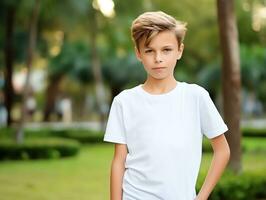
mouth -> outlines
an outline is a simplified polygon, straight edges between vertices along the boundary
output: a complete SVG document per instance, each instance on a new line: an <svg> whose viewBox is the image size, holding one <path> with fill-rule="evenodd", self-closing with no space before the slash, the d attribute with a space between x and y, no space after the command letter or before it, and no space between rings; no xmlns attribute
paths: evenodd
<svg viewBox="0 0 266 200"><path fill-rule="evenodd" d="M155 68L151 68L154 70L166 69L165 68L167 67L159 67Z"/></svg>

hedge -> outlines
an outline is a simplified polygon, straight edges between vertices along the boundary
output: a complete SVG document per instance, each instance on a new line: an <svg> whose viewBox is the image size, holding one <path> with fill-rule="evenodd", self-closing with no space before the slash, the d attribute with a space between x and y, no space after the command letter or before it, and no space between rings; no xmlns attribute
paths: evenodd
<svg viewBox="0 0 266 200"><path fill-rule="evenodd" d="M50 134L59 137L74 139L80 142L81 143L102 143L103 141L104 134L101 132L89 130L85 130L79 129L81 130L73 129L64 130L66 129L63 129L59 130L50 130ZM29 134L32 135L34 134ZM35 134L36 136L36 133Z"/></svg>
<svg viewBox="0 0 266 200"><path fill-rule="evenodd" d="M77 140L81 143L104 143L103 140L104 134L103 132L83 129L58 129L44 128L43 128L35 130L33 129L26 129L25 132L25 138L42 137L59 137L73 139ZM255 142L254 144L250 145L247 141L249 140L245 140L248 138L254 141L260 139L264 140L263 136L266 136L266 129L256 129L246 128L242 130L244 136L243 139L243 151L264 152L266 152L266 145L261 145L259 145L264 143L259 142ZM0 138L6 138L6 137L10 138L10 137L14 138L15 131L11 128L1 128L0 131ZM203 151L206 152L211 152L212 148L209 141L204 140L203 143Z"/></svg>
<svg viewBox="0 0 266 200"><path fill-rule="evenodd" d="M242 128L241 131L243 136L246 137L265 137L266 139L266 129L264 128L250 128L246 127L248 128Z"/></svg>
<svg viewBox="0 0 266 200"><path fill-rule="evenodd" d="M21 144L17 144L13 141L9 139L5 139L0 141L0 160L17 160L26 159L24 160L31 159L43 159L41 158L49 159L56 158L73 156L77 154L80 149L80 145L77 141L68 139L58 138L35 138L31 139L27 139Z"/></svg>
<svg viewBox="0 0 266 200"><path fill-rule="evenodd" d="M256 153L266 153L266 138L244 138L246 137L242 138L242 150L243 152ZM212 148L209 140L204 137L203 142L203 152L212 152Z"/></svg>
<svg viewBox="0 0 266 200"><path fill-rule="evenodd" d="M29 138L52 137L59 137L63 138L74 139L80 142L81 143L103 143L103 141L104 133L97 131L81 129L57 129L43 128L41 129L26 129L25 132L25 138ZM0 129L0 138L14 138L15 136L15 130L11 128L3 128L5 129Z"/></svg>
<svg viewBox="0 0 266 200"><path fill-rule="evenodd" d="M219 181L217 185L216 185L209 198L207 199L212 200L261 200L266 199L266 176L265 172L261 171L262 172L246 172L240 175L234 175L229 173L224 175ZM197 191L199 191L201 184L197 184Z"/></svg>

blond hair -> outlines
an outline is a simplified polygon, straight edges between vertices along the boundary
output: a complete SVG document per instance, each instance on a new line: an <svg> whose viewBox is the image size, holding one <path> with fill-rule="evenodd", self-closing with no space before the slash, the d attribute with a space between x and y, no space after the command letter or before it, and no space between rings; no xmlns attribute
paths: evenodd
<svg viewBox="0 0 266 200"><path fill-rule="evenodd" d="M135 44L135 45L139 50L139 45L141 40L144 39L144 46L148 46L154 36L155 36L160 32L167 30L173 31L175 33L178 43L179 48L180 46L183 42L185 35L187 29L186 26L187 23L183 22L177 20L171 16L161 11L157 11L155 12L146 12L140 15L132 22L131 31L131 35L132 39Z"/></svg>

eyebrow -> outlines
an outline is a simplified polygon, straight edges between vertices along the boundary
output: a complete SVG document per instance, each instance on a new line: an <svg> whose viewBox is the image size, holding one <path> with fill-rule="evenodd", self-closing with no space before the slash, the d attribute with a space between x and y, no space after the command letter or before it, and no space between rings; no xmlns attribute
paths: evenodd
<svg viewBox="0 0 266 200"><path fill-rule="evenodd" d="M173 48L173 45L166 45L162 47L162 49L165 48ZM153 49L153 47L149 46L144 47L146 48Z"/></svg>

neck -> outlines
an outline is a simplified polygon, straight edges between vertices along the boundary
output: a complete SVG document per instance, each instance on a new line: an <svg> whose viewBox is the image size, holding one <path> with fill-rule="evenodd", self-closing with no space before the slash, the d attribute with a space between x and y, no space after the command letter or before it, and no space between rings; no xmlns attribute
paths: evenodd
<svg viewBox="0 0 266 200"><path fill-rule="evenodd" d="M143 85L143 89L144 89L148 92L152 93L157 94L165 93L175 88L178 81L176 81L174 77L172 77L168 79L155 79L149 76Z"/></svg>

